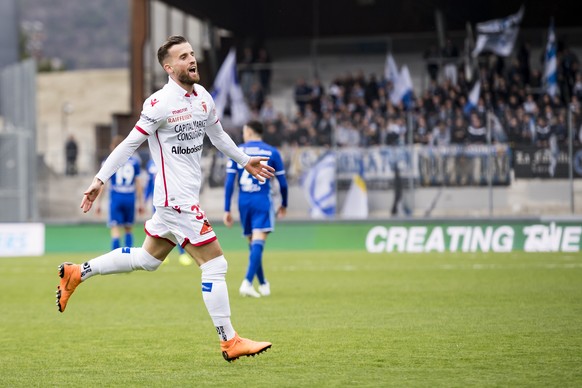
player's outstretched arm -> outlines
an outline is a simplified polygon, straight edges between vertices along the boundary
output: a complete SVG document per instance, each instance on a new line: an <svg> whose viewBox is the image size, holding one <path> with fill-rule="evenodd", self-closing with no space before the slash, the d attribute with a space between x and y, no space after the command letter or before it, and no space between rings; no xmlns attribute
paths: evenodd
<svg viewBox="0 0 582 388"><path fill-rule="evenodd" d="M249 162L244 166L245 170L251 174L254 177L263 183L267 179L274 177L274 168L265 163L270 159L267 157L255 157L250 158Z"/></svg>
<svg viewBox="0 0 582 388"><path fill-rule="evenodd" d="M85 190L82 201L80 206L83 210L84 213L87 213L91 208L94 202L102 191L104 183L96 177L93 180L93 181L89 187Z"/></svg>

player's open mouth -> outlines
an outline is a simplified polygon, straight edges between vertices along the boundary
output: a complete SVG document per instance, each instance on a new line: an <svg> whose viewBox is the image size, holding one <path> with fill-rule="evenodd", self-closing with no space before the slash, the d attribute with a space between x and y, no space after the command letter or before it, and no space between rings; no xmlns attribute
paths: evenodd
<svg viewBox="0 0 582 388"><path fill-rule="evenodd" d="M188 70L190 73L196 73L196 67L193 67Z"/></svg>

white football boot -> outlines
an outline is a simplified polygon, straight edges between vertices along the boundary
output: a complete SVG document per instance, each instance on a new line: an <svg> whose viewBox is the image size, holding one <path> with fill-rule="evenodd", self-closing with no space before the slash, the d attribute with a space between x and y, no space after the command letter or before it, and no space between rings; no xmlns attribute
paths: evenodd
<svg viewBox="0 0 582 388"><path fill-rule="evenodd" d="M270 288L270 284L267 280L265 283L266 284L260 284L258 288L259 293L263 296L269 296L271 293Z"/></svg>
<svg viewBox="0 0 582 388"><path fill-rule="evenodd" d="M239 290L240 295L244 297L247 297L260 298L261 296L254 288L252 284L245 279L244 279Z"/></svg>

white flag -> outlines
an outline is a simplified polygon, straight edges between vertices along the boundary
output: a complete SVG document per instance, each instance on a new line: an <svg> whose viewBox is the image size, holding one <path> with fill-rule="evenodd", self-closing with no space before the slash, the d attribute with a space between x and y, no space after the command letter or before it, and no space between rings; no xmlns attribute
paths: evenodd
<svg viewBox="0 0 582 388"><path fill-rule="evenodd" d="M347 219L366 219L369 213L368 202L368 198L366 184L363 178L357 173L353 178L345 200L342 212L342 218Z"/></svg>
<svg viewBox="0 0 582 388"><path fill-rule="evenodd" d="M320 158L316 164L307 172L303 179L302 184L303 189L310 206L310 214L312 218L323 219L330 219L335 217L336 209L336 162L334 152L328 152Z"/></svg>
<svg viewBox="0 0 582 388"><path fill-rule="evenodd" d="M244 125L250 118L250 112L243 95L240 85L237 80L236 59L236 51L232 47L220 68L215 79L211 94L214 99L216 107L217 115L220 119L223 116L225 108L230 104L231 114L231 119L234 125Z"/></svg>
<svg viewBox="0 0 582 388"><path fill-rule="evenodd" d="M413 88L412 80L410 74L408 67L405 65L402 67L396 83L394 84L394 88L390 96L391 102L396 105L403 101L408 104L408 98L412 96Z"/></svg>
<svg viewBox="0 0 582 388"><path fill-rule="evenodd" d="M492 20L476 24L478 34L476 43L472 55L475 57L484 50L489 50L498 55L503 56L509 56L513 50L519 30L519 25L523 17L524 11L524 6L521 6L518 12L505 18Z"/></svg>
<svg viewBox="0 0 582 388"><path fill-rule="evenodd" d="M390 81L395 85L399 77L399 74L397 66L395 61L394 58L391 53L388 53L386 59L384 71L384 78Z"/></svg>
<svg viewBox="0 0 582 388"><path fill-rule="evenodd" d="M477 80L470 92L468 98L467 102L464 108L464 113L467 115L471 113L471 111L477 107L480 95L480 89L481 87L480 80Z"/></svg>

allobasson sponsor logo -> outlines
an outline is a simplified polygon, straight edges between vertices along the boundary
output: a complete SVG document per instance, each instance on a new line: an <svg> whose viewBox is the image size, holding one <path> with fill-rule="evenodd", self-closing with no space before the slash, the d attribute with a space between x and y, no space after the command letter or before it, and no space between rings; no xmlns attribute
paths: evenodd
<svg viewBox="0 0 582 388"><path fill-rule="evenodd" d="M201 143L200 145L199 145L195 147L191 147L173 146L171 150L172 154L192 154L198 152L202 150L203 146Z"/></svg>

